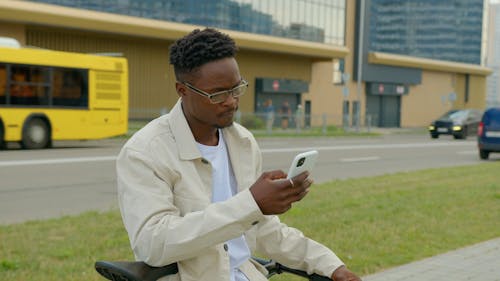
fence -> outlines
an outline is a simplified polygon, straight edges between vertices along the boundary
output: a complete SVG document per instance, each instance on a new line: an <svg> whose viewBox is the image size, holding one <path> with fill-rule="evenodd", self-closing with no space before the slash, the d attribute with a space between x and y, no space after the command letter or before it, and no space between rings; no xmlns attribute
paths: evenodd
<svg viewBox="0 0 500 281"><path fill-rule="evenodd" d="M356 131L370 132L371 128L377 121L376 117L369 115L360 117L362 121L358 122L355 116L344 116L341 114L312 114L294 115L274 114L270 116L263 113L243 113L236 114L235 121L241 124L252 131L262 131L269 134L290 133L309 133L312 131L326 133L333 130Z"/></svg>
<svg viewBox="0 0 500 281"><path fill-rule="evenodd" d="M241 124L254 132L270 134L308 134L312 133L321 134L327 134L333 131L364 132L370 132L371 128L378 122L377 116L368 115L368 116L360 116L361 122L357 122L356 116L352 115L332 114L296 114L288 115L275 113L270 116L265 113L241 112L238 111L235 117L235 121ZM169 112L165 107L160 109L136 109L132 110L136 114L132 114L131 119L136 120L147 121Z"/></svg>

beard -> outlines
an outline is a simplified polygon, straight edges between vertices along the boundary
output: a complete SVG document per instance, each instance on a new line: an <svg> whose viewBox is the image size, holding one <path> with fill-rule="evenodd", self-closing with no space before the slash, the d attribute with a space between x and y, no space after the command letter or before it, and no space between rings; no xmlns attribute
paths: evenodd
<svg viewBox="0 0 500 281"><path fill-rule="evenodd" d="M233 125L234 122L232 120L229 124L225 124L221 125L217 124L216 127L217 129L221 129L229 127L232 125Z"/></svg>
<svg viewBox="0 0 500 281"><path fill-rule="evenodd" d="M220 122L216 124L215 125L216 128L221 129L228 127L230 127L234 122L233 118L231 118L231 119L224 122Z"/></svg>
<svg viewBox="0 0 500 281"><path fill-rule="evenodd" d="M220 129L228 127L234 124L235 113L238 111L238 107L237 107L233 110L232 110L221 116L222 122L218 122L216 125L216 128ZM230 115L228 114L231 113Z"/></svg>

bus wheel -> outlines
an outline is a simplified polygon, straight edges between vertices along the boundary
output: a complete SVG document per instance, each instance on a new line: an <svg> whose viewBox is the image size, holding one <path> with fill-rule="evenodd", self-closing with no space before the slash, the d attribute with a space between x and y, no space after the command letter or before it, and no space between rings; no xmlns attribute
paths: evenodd
<svg viewBox="0 0 500 281"><path fill-rule="evenodd" d="M39 149L43 148L48 147L50 141L49 130L47 123L41 119L35 118L29 121L25 126L23 133L21 144L23 148L28 149Z"/></svg>
<svg viewBox="0 0 500 281"><path fill-rule="evenodd" d="M6 144L4 138L4 130L2 126L1 125L0 123L0 150L4 149L6 148Z"/></svg>

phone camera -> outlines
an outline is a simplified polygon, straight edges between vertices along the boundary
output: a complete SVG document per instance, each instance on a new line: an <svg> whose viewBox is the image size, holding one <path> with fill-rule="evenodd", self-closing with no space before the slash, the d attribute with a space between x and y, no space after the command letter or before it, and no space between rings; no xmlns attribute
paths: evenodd
<svg viewBox="0 0 500 281"><path fill-rule="evenodd" d="M300 161L298 161L296 166L299 167L303 165L305 161L305 157L303 157L298 160Z"/></svg>

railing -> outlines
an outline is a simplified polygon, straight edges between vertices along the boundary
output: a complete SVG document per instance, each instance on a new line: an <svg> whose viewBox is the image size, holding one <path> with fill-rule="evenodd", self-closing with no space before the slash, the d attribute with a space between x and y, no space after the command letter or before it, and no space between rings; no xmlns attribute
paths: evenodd
<svg viewBox="0 0 500 281"><path fill-rule="evenodd" d="M357 123L356 116L351 115L333 114L294 114L288 115L277 113L270 116L262 112L252 113L254 112L241 112L239 110L235 116L235 121L241 124L253 132L258 134L265 135L301 134L328 135L347 132L370 132L376 123L378 125L378 117L373 115L361 116L361 122ZM132 132L141 127L141 123L143 123L161 115L168 113L168 109L164 108L158 109L131 109L131 122ZM140 122L133 122L138 120Z"/></svg>
<svg viewBox="0 0 500 281"><path fill-rule="evenodd" d="M372 116L361 116L362 121L358 123L356 119L341 115L331 114L307 114L295 115L275 114L270 116L264 113L240 113L235 116L235 121L241 124L247 128L255 132L266 133L271 135L276 134L290 133L297 134L308 134L312 133L321 134L328 134L341 131L348 132L369 132L377 120L377 118Z"/></svg>

